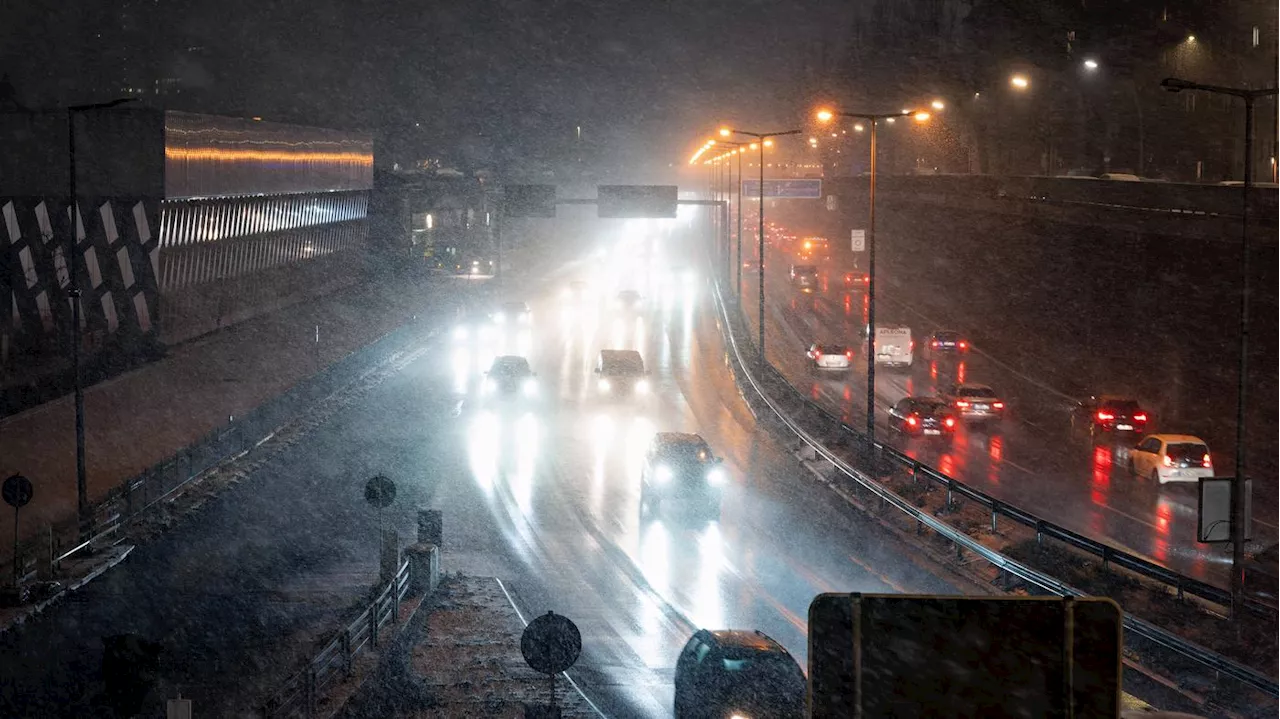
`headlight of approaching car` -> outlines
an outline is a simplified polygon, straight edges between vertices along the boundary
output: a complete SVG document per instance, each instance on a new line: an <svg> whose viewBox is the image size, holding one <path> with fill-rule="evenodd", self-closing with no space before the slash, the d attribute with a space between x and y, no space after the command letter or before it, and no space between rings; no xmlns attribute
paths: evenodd
<svg viewBox="0 0 1280 719"><path fill-rule="evenodd" d="M496 312L493 316L494 321L500 323L505 322L506 318L505 313L501 312Z"/></svg>
<svg viewBox="0 0 1280 719"><path fill-rule="evenodd" d="M717 466L709 470L706 476L708 483L713 486L723 486L727 480L727 474L722 467Z"/></svg>
<svg viewBox="0 0 1280 719"><path fill-rule="evenodd" d="M634 388L637 393L643 394L648 392L650 388L648 380L641 379L635 382Z"/></svg>
<svg viewBox="0 0 1280 719"><path fill-rule="evenodd" d="M464 326L460 326L455 328L453 335L455 339L460 340L465 340L468 336L468 329Z"/></svg>
<svg viewBox="0 0 1280 719"><path fill-rule="evenodd" d="M673 474L671 468L665 465L660 465L655 469L654 476L656 483L661 484L665 484L671 481Z"/></svg>
<svg viewBox="0 0 1280 719"><path fill-rule="evenodd" d="M536 395L538 387L536 381L530 377L524 380L522 386L522 390L525 396L532 396Z"/></svg>
<svg viewBox="0 0 1280 719"><path fill-rule="evenodd" d="M602 392L608 392L611 388L611 384L609 380L604 378L600 378L597 383L598 390Z"/></svg>
<svg viewBox="0 0 1280 719"><path fill-rule="evenodd" d="M482 392L486 394L491 393L495 391L497 387L496 382L490 378L486 378L482 384Z"/></svg>

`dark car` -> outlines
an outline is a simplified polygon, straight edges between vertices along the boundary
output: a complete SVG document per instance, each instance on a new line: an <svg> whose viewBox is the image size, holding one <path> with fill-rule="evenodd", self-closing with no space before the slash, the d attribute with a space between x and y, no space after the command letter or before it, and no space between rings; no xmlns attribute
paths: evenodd
<svg viewBox="0 0 1280 719"><path fill-rule="evenodd" d="M870 274L862 270L855 269L846 271L843 276L843 285L846 290L857 291L864 291L870 286Z"/></svg>
<svg viewBox="0 0 1280 719"><path fill-rule="evenodd" d="M1149 422L1149 415L1137 400L1128 397L1103 395L1092 397L1079 403L1072 415L1072 425L1074 429L1095 439L1108 436L1134 438L1145 435Z"/></svg>
<svg viewBox="0 0 1280 719"><path fill-rule="evenodd" d="M681 501L686 508L702 509L712 516L719 515L723 487L727 482L727 474L721 459L716 457L704 439L696 434L663 432L655 435L646 454L641 474L641 509L643 513L657 513L668 500Z"/></svg>
<svg viewBox="0 0 1280 719"><path fill-rule="evenodd" d="M941 399L934 397L906 397L895 404L889 411L889 422L891 427L904 434L911 436L927 436L950 437L954 435L958 422L949 404Z"/></svg>
<svg viewBox="0 0 1280 719"><path fill-rule="evenodd" d="M799 665L784 647L761 631L704 629L696 632L683 648L677 661L674 680L674 714L677 719L727 719L731 717L767 717L781 719L800 719L805 716L807 681Z"/></svg>
<svg viewBox="0 0 1280 719"><path fill-rule="evenodd" d="M936 330L929 338L927 346L931 357L953 354L959 354L967 352L969 348L969 342L958 332L950 330Z"/></svg>
<svg viewBox="0 0 1280 719"><path fill-rule="evenodd" d="M814 265L793 265L790 271L790 281L795 288L803 292L811 292L816 291L819 287L819 269Z"/></svg>
<svg viewBox="0 0 1280 719"><path fill-rule="evenodd" d="M615 298L615 306L621 309L628 310L634 310L640 307L642 303L642 297L638 291L632 290L624 290L619 292Z"/></svg>
<svg viewBox="0 0 1280 719"><path fill-rule="evenodd" d="M533 397L537 394L536 376L525 357L511 355L503 355L495 358L490 368L485 374L485 380L482 390L485 394L494 395Z"/></svg>
<svg viewBox="0 0 1280 719"><path fill-rule="evenodd" d="M646 394L649 390L648 374L640 353L634 350L617 350L607 349L600 351L595 369L597 376L597 389L602 394L624 395L629 394Z"/></svg>

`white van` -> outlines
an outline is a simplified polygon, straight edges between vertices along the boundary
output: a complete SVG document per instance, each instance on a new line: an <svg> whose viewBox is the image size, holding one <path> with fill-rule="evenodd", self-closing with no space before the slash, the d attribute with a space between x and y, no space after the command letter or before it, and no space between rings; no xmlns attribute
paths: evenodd
<svg viewBox="0 0 1280 719"><path fill-rule="evenodd" d="M891 367L912 367L914 344L910 328L903 325L877 325L875 332L875 364Z"/></svg>

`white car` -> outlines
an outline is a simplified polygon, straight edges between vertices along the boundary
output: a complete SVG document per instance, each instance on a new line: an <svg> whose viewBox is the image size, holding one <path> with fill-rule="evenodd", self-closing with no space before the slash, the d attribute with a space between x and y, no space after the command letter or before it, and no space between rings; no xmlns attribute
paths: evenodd
<svg viewBox="0 0 1280 719"><path fill-rule="evenodd" d="M806 353L810 361L812 368L817 369L848 370L851 366L853 358L853 350L842 345L820 344L814 343Z"/></svg>
<svg viewBox="0 0 1280 719"><path fill-rule="evenodd" d="M1129 470L1139 477L1148 477L1162 484L1170 482L1196 482L1201 478L1210 478L1215 476L1209 448L1203 440L1195 436L1170 434L1154 434L1146 437L1130 451Z"/></svg>

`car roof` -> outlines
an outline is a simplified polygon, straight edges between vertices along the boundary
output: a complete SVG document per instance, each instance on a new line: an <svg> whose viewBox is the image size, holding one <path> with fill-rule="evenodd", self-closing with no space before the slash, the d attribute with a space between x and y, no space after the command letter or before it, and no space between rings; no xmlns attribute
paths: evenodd
<svg viewBox="0 0 1280 719"><path fill-rule="evenodd" d="M508 366L530 366L526 357L515 355L502 355L494 358L492 365L493 367Z"/></svg>
<svg viewBox="0 0 1280 719"><path fill-rule="evenodd" d="M642 362L642 356L638 351L632 350L602 349L600 352L600 358L604 360L615 361L620 361L633 360L638 362Z"/></svg>
<svg viewBox="0 0 1280 719"><path fill-rule="evenodd" d="M966 389L984 389L994 391L990 386L984 384L967 382L955 385L955 390Z"/></svg>
<svg viewBox="0 0 1280 719"><path fill-rule="evenodd" d="M790 655L784 647L767 635L758 630L707 630L707 632L721 648Z"/></svg>
<svg viewBox="0 0 1280 719"><path fill-rule="evenodd" d="M508 309L513 309L518 308L522 310L527 310L528 306L525 302L521 301L507 301L502 304L502 307Z"/></svg>
<svg viewBox="0 0 1280 719"><path fill-rule="evenodd" d="M1101 403L1124 402L1137 402L1136 398L1122 395L1101 395L1097 397L1097 402Z"/></svg>
<svg viewBox="0 0 1280 719"><path fill-rule="evenodd" d="M1191 443L1208 445L1202 438L1191 435L1173 434L1154 434L1147 436L1157 438L1167 443Z"/></svg>

